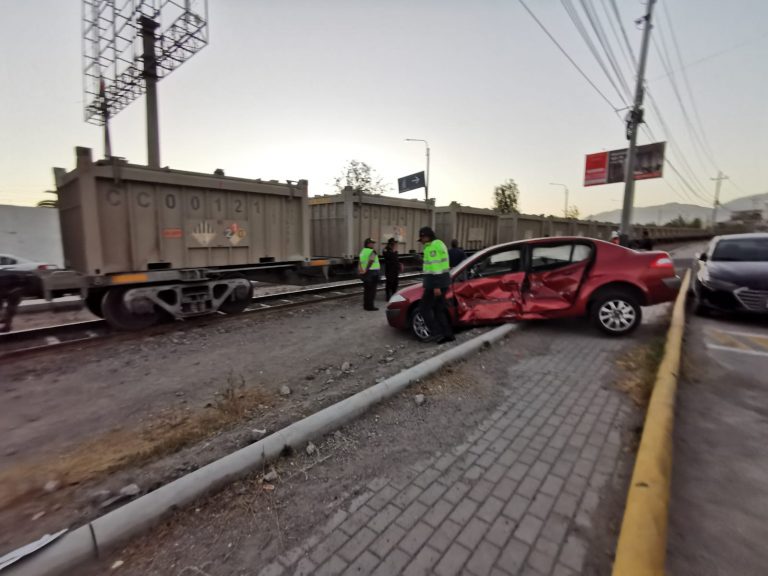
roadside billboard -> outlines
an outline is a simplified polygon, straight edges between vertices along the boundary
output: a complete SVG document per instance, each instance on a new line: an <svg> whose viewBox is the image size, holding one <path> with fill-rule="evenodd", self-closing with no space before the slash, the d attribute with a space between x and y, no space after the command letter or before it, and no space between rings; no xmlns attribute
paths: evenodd
<svg viewBox="0 0 768 576"><path fill-rule="evenodd" d="M584 186L589 186L613 183L624 182L625 169L625 163L627 155L627 148L586 155ZM634 180L638 180L662 177L664 160L665 142L660 142L637 147L634 174Z"/></svg>

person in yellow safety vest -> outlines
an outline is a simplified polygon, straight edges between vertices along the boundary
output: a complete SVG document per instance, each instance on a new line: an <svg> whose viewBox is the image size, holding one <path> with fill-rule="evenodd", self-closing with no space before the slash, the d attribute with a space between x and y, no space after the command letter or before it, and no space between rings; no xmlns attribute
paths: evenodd
<svg viewBox="0 0 768 576"><path fill-rule="evenodd" d="M358 269L358 273L364 285L363 302L363 306L364 310L371 311L379 310L374 305L375 296L380 275L380 262L377 254L373 247L375 244L374 239L368 238L364 242L364 246L359 255Z"/></svg>
<svg viewBox="0 0 768 576"><path fill-rule="evenodd" d="M419 232L419 242L423 243L423 294L420 305L420 310L431 335L430 339L440 344L455 340L449 316L445 297L451 282L448 250L444 242L436 238L434 231L429 227L422 227Z"/></svg>

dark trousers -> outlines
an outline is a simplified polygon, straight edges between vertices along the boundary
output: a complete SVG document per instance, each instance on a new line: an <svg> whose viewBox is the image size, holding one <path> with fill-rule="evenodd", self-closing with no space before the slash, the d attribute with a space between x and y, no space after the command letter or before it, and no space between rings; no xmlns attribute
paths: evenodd
<svg viewBox="0 0 768 576"><path fill-rule="evenodd" d="M397 273L387 274L386 281L385 292L387 301L397 292L399 283L399 277Z"/></svg>
<svg viewBox="0 0 768 576"><path fill-rule="evenodd" d="M446 300L444 294L445 289L441 289L441 295L435 296L433 288L425 289L422 297L420 311L429 329L432 336L436 338L449 337L453 336L453 331L449 320Z"/></svg>
<svg viewBox="0 0 768 576"><path fill-rule="evenodd" d="M369 310L374 308L374 303L377 287L379 280L379 274L368 271L362 278L364 288L363 297L363 303L364 309Z"/></svg>
<svg viewBox="0 0 768 576"><path fill-rule="evenodd" d="M12 322L22 298L22 290L12 290L5 294L0 296L0 312L2 312L2 317L0 320L0 332L9 332L12 327Z"/></svg>

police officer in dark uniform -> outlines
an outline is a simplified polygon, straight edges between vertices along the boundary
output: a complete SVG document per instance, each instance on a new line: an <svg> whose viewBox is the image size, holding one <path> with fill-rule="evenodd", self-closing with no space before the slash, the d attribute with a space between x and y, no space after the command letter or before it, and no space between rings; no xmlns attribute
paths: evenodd
<svg viewBox="0 0 768 576"><path fill-rule="evenodd" d="M383 251L384 269L386 278L385 291L387 301L397 292L399 283L399 273L401 272L402 266L399 261L399 254L397 248L397 242L395 238L389 238Z"/></svg>

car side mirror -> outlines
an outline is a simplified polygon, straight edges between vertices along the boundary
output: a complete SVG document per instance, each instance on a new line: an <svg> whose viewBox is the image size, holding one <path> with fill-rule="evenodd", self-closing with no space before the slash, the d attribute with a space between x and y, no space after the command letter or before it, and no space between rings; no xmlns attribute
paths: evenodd
<svg viewBox="0 0 768 576"><path fill-rule="evenodd" d="M702 252L699 256L699 258L698 259L703 262L705 262L708 260L708 256L706 252Z"/></svg>

